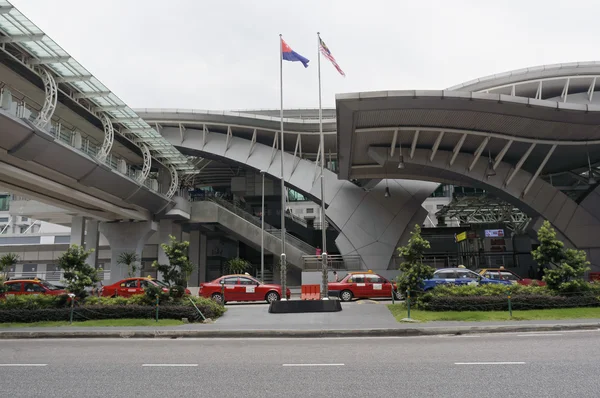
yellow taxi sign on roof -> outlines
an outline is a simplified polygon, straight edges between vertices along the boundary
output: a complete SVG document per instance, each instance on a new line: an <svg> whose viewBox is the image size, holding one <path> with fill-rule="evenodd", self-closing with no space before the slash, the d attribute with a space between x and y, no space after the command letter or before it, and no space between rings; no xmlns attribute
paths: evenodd
<svg viewBox="0 0 600 398"><path fill-rule="evenodd" d="M357 274L372 274L373 272L372 270L368 270L366 271L357 271L349 272L348 274L352 275Z"/></svg>
<svg viewBox="0 0 600 398"><path fill-rule="evenodd" d="M149 276L148 274L147 279L153 279L153 278L150 274Z"/></svg>

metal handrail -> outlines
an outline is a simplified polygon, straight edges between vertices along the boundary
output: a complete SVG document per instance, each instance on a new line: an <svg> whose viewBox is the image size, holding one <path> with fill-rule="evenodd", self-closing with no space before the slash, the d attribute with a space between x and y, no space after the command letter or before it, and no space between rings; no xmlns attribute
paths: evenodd
<svg viewBox="0 0 600 398"><path fill-rule="evenodd" d="M358 255L327 255L328 263L328 268L332 270L362 270L361 257ZM303 256L304 270L307 271L318 271L322 269L322 256L312 255L310 256Z"/></svg>
<svg viewBox="0 0 600 398"><path fill-rule="evenodd" d="M204 197L204 200L211 201L223 207L247 221L261 228L261 221L259 217L254 216L236 205L222 198L214 197ZM292 235L286 232L286 242L306 253L316 253L316 248L304 242ZM264 227L266 232L281 240L281 230L274 227L265 222Z"/></svg>
<svg viewBox="0 0 600 398"><path fill-rule="evenodd" d="M63 279L64 271L56 270L57 271L27 272L18 272L12 271L8 273L8 277L12 279L25 278L36 278L45 280L51 283L54 282L59 282ZM98 274L100 274L103 281L110 280L110 270L104 270Z"/></svg>

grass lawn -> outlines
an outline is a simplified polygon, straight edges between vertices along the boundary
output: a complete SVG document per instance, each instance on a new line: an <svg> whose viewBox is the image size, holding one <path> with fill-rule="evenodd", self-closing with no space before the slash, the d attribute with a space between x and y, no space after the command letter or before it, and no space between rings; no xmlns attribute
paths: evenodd
<svg viewBox="0 0 600 398"><path fill-rule="evenodd" d="M414 310L411 309L411 318L422 322L435 321L477 321L542 320L577 319L596 318L600 318L600 308L571 308L532 310L513 311L513 315L511 319L508 311L453 311L441 312ZM393 304L388 307L398 322L407 317L407 312L405 304Z"/></svg>
<svg viewBox="0 0 600 398"><path fill-rule="evenodd" d="M175 326L184 324L181 320L169 319L159 320L158 324L155 320L149 319L115 319L113 320L94 320L75 322L71 325L68 321L60 322L45 322L23 323L0 323L0 328L12 328L35 327L66 327L70 326L77 327L114 327L137 326Z"/></svg>

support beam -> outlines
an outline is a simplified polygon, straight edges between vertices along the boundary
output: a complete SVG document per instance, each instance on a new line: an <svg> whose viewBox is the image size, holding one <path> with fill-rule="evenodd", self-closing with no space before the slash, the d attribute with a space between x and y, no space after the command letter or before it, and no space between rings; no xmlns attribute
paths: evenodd
<svg viewBox="0 0 600 398"><path fill-rule="evenodd" d="M41 129L45 130L49 123L50 123L56 109L58 94L58 86L52 74L45 69L43 69L41 73L42 80L44 84L45 96L43 107L33 122L33 124Z"/></svg>
<svg viewBox="0 0 600 398"><path fill-rule="evenodd" d="M207 142L207 136L209 132L207 127L204 123L202 126L202 148L204 148Z"/></svg>
<svg viewBox="0 0 600 398"><path fill-rule="evenodd" d="M511 87L511 96L515 96L516 94L516 86L514 83Z"/></svg>
<svg viewBox="0 0 600 398"><path fill-rule="evenodd" d="M83 99L100 98L109 96L112 93L109 91L101 91L101 92L81 93L77 93L73 94L73 98L76 99Z"/></svg>
<svg viewBox="0 0 600 398"><path fill-rule="evenodd" d="M536 92L535 99L541 100L542 98L542 80L540 80L538 84L538 87Z"/></svg>
<svg viewBox="0 0 600 398"><path fill-rule="evenodd" d="M438 136L433 146L431 155L430 156L430 162L433 161L438 149L444 135L444 131L441 131L438 135Z"/></svg>
<svg viewBox="0 0 600 398"><path fill-rule="evenodd" d="M513 141L511 138L505 145L498 155L496 156L495 161L493 165L493 170L497 170L496 169L501 162L503 158L507 152L513 142Z"/></svg>
<svg viewBox="0 0 600 398"><path fill-rule="evenodd" d="M104 131L104 138L102 146L96 157L100 162L104 162L108 156L112 148L114 140L114 129L111 121L104 113L101 117L102 122Z"/></svg>
<svg viewBox="0 0 600 398"><path fill-rule="evenodd" d="M180 142L183 143L185 138L185 132L186 130L182 123L180 123L178 124L180 135ZM156 125L156 130L159 131L158 129L159 125L157 123Z"/></svg>
<svg viewBox="0 0 600 398"><path fill-rule="evenodd" d="M57 83L73 83L78 82L87 81L91 80L93 76L91 75L83 75L81 76L76 76L60 77L56 77L56 79L55 79Z"/></svg>
<svg viewBox="0 0 600 398"><path fill-rule="evenodd" d="M105 112L118 111L123 110L127 108L127 105L117 105L113 106L104 106L94 107L93 110L95 112Z"/></svg>
<svg viewBox="0 0 600 398"><path fill-rule="evenodd" d="M293 174L301 160L302 156L302 147L301 138L302 134L297 134L297 136L294 153L294 161L291 174Z"/></svg>
<svg viewBox="0 0 600 398"><path fill-rule="evenodd" d="M151 169L151 164L152 162L150 150L148 148L146 144L141 143L139 146L142 151L143 157L143 166L142 171L137 180L140 184L143 184L148 177Z"/></svg>
<svg viewBox="0 0 600 398"><path fill-rule="evenodd" d="M165 196L169 198L169 199L173 197L177 191L179 187L179 180L177 171L173 165L169 165L170 177L170 186Z"/></svg>
<svg viewBox="0 0 600 398"><path fill-rule="evenodd" d="M66 56L68 57L44 57L31 59L27 62L31 65L43 65L57 63L62 63L70 61L73 58Z"/></svg>
<svg viewBox="0 0 600 398"><path fill-rule="evenodd" d="M486 137L477 149L474 155L474 158L470 165L468 171L472 171L484 150L490 139L490 137Z"/></svg>
<svg viewBox="0 0 600 398"><path fill-rule="evenodd" d="M254 151L256 145L257 133L257 129L254 129L249 150L248 158L251 156Z"/></svg>
<svg viewBox="0 0 600 398"><path fill-rule="evenodd" d="M566 102L568 94L569 86L570 82L570 78L567 78L561 94L561 98L563 99L563 102Z"/></svg>
<svg viewBox="0 0 600 398"><path fill-rule="evenodd" d="M275 132L272 147L272 153L270 162L269 166L270 165L272 164L278 149L279 145L279 133L277 132Z"/></svg>
<svg viewBox="0 0 600 398"><path fill-rule="evenodd" d="M40 41L46 36L43 34L34 34L30 35L17 35L0 37L0 44L11 43L16 43L33 42Z"/></svg>
<svg viewBox="0 0 600 398"><path fill-rule="evenodd" d="M461 137L458 142L455 146L453 150L453 154L450 161L450 165L451 167L454 163L462 147L467 136L467 135L465 132Z"/></svg>
<svg viewBox="0 0 600 398"><path fill-rule="evenodd" d="M416 130L412 141L410 153L410 159L413 159L414 155L414 154L418 140L419 134L419 130Z"/></svg>
<svg viewBox="0 0 600 398"><path fill-rule="evenodd" d="M232 130L230 126L227 127L226 143L225 147L225 151L224 153L226 154L228 149L230 148L232 137Z"/></svg>
<svg viewBox="0 0 600 398"><path fill-rule="evenodd" d="M97 269L98 262L99 240L99 220L87 220L86 223L85 250L93 250L86 260L87 264Z"/></svg>
<svg viewBox="0 0 600 398"><path fill-rule="evenodd" d="M520 169L537 144L533 143L532 143L526 152L521 158L509 176L504 185L506 187L508 186L516 174Z"/></svg>
<svg viewBox="0 0 600 398"><path fill-rule="evenodd" d="M523 198L528 192L531 187L543 169L556 148L558 144L554 144L550 149L542 162L534 174L531 178L524 190L522 194Z"/></svg>
<svg viewBox="0 0 600 398"><path fill-rule="evenodd" d="M398 129L397 129L395 130L394 131L391 145L390 152L390 157L392 157L394 156L395 148L397 140L398 134Z"/></svg>
<svg viewBox="0 0 600 398"><path fill-rule="evenodd" d="M593 96L595 90L596 82L597 77L594 77L592 82L588 90L588 98L590 103L592 102Z"/></svg>
<svg viewBox="0 0 600 398"><path fill-rule="evenodd" d="M85 218L81 216L73 216L71 222L70 245L84 246L85 228Z"/></svg>

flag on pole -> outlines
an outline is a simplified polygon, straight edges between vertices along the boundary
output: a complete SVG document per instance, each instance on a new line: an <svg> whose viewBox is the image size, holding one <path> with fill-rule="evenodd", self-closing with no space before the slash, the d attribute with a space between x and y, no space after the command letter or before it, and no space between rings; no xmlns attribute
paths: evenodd
<svg viewBox="0 0 600 398"><path fill-rule="evenodd" d="M301 62L304 66L306 69L308 66L309 60L301 55L292 50L290 46L282 39L281 38L282 58L283 60L295 62Z"/></svg>
<svg viewBox="0 0 600 398"><path fill-rule="evenodd" d="M320 50L323 55L328 59L330 60L330 61L340 74L345 77L345 74L336 61L328 47L326 45L320 37L319 38L320 46Z"/></svg>

